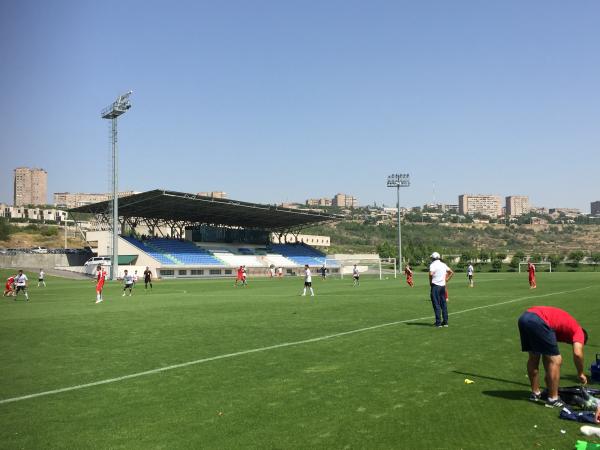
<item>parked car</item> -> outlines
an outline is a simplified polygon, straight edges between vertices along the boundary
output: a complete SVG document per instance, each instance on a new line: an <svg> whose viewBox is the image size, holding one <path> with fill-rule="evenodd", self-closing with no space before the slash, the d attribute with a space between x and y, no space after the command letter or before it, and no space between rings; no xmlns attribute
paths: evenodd
<svg viewBox="0 0 600 450"><path fill-rule="evenodd" d="M101 265L106 266L111 265L111 258L109 257L104 256L102 257L93 257L87 260L84 264L84 266L96 266L99 264L103 264Z"/></svg>
<svg viewBox="0 0 600 450"><path fill-rule="evenodd" d="M33 253L40 254L46 254L48 253L48 249L44 247L38 247L40 246L31 248L31 252Z"/></svg>

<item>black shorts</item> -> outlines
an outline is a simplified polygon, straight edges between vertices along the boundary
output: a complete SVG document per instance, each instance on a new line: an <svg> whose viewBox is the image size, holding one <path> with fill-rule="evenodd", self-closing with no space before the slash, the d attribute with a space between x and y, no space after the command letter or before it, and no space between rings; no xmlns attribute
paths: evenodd
<svg viewBox="0 0 600 450"><path fill-rule="evenodd" d="M353 278L357 280L359 279L359 275L354 275Z"/></svg>
<svg viewBox="0 0 600 450"><path fill-rule="evenodd" d="M38 278L38 282L42 282L45 280L42 278Z"/></svg>
<svg viewBox="0 0 600 450"><path fill-rule="evenodd" d="M135 283L130 283L132 284L125 284L124 289L124 290L127 289L132 289L134 284Z"/></svg>
<svg viewBox="0 0 600 450"><path fill-rule="evenodd" d="M518 321L522 351L525 351L540 355L554 356L560 354L555 333L538 315L531 312L525 312L520 317Z"/></svg>
<svg viewBox="0 0 600 450"><path fill-rule="evenodd" d="M27 289L27 287L25 286L16 286L16 291L17 293L21 291L26 291Z"/></svg>
<svg viewBox="0 0 600 450"><path fill-rule="evenodd" d="M312 286L312 282L304 282L304 286L306 287L310 287Z"/></svg>
<svg viewBox="0 0 600 450"><path fill-rule="evenodd" d="M469 280L472 280L473 276L472 274L469 274L468 277Z"/></svg>

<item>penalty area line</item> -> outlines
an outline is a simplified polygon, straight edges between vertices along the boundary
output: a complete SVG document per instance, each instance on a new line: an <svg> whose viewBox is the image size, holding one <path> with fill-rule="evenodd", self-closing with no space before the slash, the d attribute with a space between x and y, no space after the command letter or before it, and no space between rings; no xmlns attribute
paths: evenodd
<svg viewBox="0 0 600 450"><path fill-rule="evenodd" d="M186 362L112 378L41 392L11 398L1 399L0 404L6 404L40 397L68 392L113 383L173 370L210 362L220 360L283 348L308 344L378 329L391 326L413 322L421 320L431 319L434 316L430 316L408 319L375 325L298 341L289 342L224 354ZM456 315L474 311L508 304L535 298L542 298L585 290L593 286L587 286L587 287L539 295L533 295L521 297L498 303L489 304L450 313L448 315Z"/></svg>

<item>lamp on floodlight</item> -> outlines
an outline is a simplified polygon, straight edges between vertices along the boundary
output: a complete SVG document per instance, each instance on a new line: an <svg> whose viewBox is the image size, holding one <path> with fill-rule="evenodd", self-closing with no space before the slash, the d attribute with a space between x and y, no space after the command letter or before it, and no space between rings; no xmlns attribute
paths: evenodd
<svg viewBox="0 0 600 450"><path fill-rule="evenodd" d="M118 276L118 181L118 165L117 142L117 118L127 112L131 107L129 98L133 91L130 91L121 95L111 104L100 112L102 118L111 120L112 165L113 210L112 213L112 245L111 268L111 280L116 280Z"/></svg>
<svg viewBox="0 0 600 450"><path fill-rule="evenodd" d="M395 187L397 190L397 203L398 237L398 264L399 272L402 273L402 261L401 238L401 225L400 202L400 187L410 187L410 179L409 174L393 174L388 176L387 183L387 187Z"/></svg>

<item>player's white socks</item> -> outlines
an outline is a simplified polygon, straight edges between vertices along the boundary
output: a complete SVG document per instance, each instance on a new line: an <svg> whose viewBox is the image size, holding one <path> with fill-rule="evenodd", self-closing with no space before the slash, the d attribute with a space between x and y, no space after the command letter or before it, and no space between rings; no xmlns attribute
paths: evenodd
<svg viewBox="0 0 600 450"><path fill-rule="evenodd" d="M27 291L24 292L26 293L24 293L27 300L29 300L29 296Z"/></svg>
<svg viewBox="0 0 600 450"><path fill-rule="evenodd" d="M306 286L303 290L302 296L305 296L306 294Z"/></svg>
<svg viewBox="0 0 600 450"><path fill-rule="evenodd" d="M600 428L587 425L585 425L580 428L581 433L587 436L593 436L600 437Z"/></svg>
<svg viewBox="0 0 600 450"><path fill-rule="evenodd" d="M312 287L310 287L311 296L314 296L314 292Z"/></svg>

